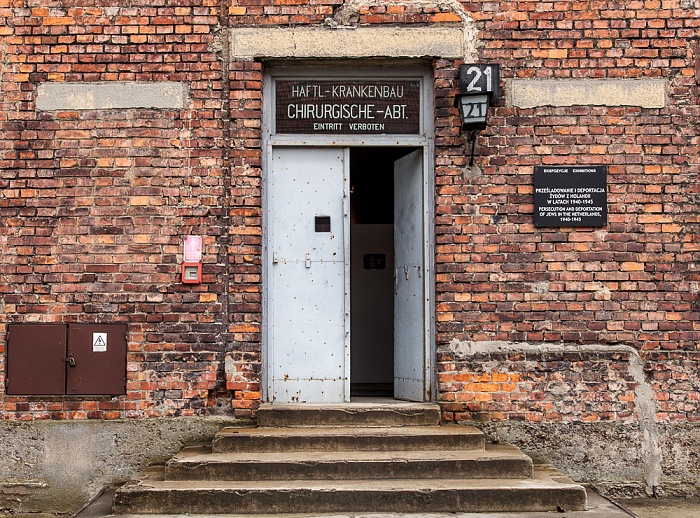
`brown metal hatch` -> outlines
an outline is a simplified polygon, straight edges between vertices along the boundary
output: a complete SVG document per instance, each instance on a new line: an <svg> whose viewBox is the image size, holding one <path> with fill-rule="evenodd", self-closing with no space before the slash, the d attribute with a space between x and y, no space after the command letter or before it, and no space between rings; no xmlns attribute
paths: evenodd
<svg viewBox="0 0 700 518"><path fill-rule="evenodd" d="M66 380L66 364L63 360L66 356L67 338L66 324L34 324L9 324L8 330L6 390L8 395L52 395L65 394Z"/></svg>
<svg viewBox="0 0 700 518"><path fill-rule="evenodd" d="M127 324L50 324L22 323L8 326L6 393L10 395L125 395L127 335Z"/></svg>
<svg viewBox="0 0 700 518"><path fill-rule="evenodd" d="M98 394L105 394L114 395L125 394L127 328L126 324L69 324L68 329L68 358L74 358L74 365L68 364L66 393L79 395Z"/></svg>

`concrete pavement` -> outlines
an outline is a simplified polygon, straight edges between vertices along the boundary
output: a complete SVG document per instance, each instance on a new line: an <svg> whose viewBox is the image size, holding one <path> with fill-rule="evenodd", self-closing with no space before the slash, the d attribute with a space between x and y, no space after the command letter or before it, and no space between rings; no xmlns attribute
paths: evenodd
<svg viewBox="0 0 700 518"><path fill-rule="evenodd" d="M700 499L632 499L613 502L588 489L588 511L566 511L558 513L459 513L449 514L443 513L421 514L364 513L324 515L277 515L273 517L268 515L258 515L254 518L552 518L556 516L569 518L700 518ZM12 518L81 518L106 518L111 516L111 503L114 490L108 490L80 512L69 515L60 515L33 513L29 514L11 513ZM181 518L186 515L170 515L166 516L154 515L146 518ZM187 518L224 518L220 515L208 517L191 515ZM243 518L243 515L231 514L226 518ZM145 518L125 514L119 518Z"/></svg>
<svg viewBox="0 0 700 518"><path fill-rule="evenodd" d="M551 518L556 515L567 518L700 518L700 500L662 499L640 499L617 502L607 499L588 488L588 511L564 511L557 513L449 513L411 514L379 513L325 514L303 515L258 515L254 518L449 518ZM111 515L111 499L114 491L108 491L73 518L104 518ZM169 515L165 516L150 516L147 518L170 518L181 517L185 515ZM243 515L231 514L227 518L243 518ZM121 518L144 518L124 514ZM221 515L209 517L202 516L198 518L221 518ZM197 518L193 515L187 518ZM17 514L12 518L18 518ZM32 518L37 518L35 514Z"/></svg>
<svg viewBox="0 0 700 518"><path fill-rule="evenodd" d="M653 499L648 498L642 499L621 500L619 503L631 512L641 518L696 518L700 517L700 498L696 499Z"/></svg>

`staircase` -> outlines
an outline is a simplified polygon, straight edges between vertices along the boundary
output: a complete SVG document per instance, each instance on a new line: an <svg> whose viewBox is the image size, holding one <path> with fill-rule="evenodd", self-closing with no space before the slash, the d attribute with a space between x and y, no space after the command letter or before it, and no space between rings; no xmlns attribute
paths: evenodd
<svg viewBox="0 0 700 518"><path fill-rule="evenodd" d="M581 510L586 509L586 494L582 487L566 480L550 467L533 468L532 460L513 446L485 444L483 433L473 427L440 425L440 410L436 404L392 403L354 403L336 406L316 405L263 405L258 412L258 427L230 427L219 431L210 448L186 447L164 466L148 468L116 492L113 510L115 514L247 514L370 512L413 513L442 512L507 512Z"/></svg>

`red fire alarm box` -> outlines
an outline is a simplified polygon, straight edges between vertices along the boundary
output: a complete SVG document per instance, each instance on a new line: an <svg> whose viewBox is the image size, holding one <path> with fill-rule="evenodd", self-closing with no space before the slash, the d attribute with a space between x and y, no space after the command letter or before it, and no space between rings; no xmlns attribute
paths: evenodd
<svg viewBox="0 0 700 518"><path fill-rule="evenodd" d="M202 263L193 263L184 262L182 265L182 284L201 284L202 280Z"/></svg>

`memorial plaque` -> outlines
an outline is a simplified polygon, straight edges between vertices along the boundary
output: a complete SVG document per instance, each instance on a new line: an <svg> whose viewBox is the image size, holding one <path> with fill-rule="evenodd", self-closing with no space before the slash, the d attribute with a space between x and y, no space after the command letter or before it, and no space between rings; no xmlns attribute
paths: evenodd
<svg viewBox="0 0 700 518"><path fill-rule="evenodd" d="M552 167L536 166L534 172L534 223L536 227L569 226L577 226L598 227L607 225L607 193L606 186L607 166L568 166Z"/></svg>
<svg viewBox="0 0 700 518"><path fill-rule="evenodd" d="M416 80L405 81L359 80L354 81L300 80L277 80L275 90L275 120L276 134L420 134L420 82Z"/></svg>

